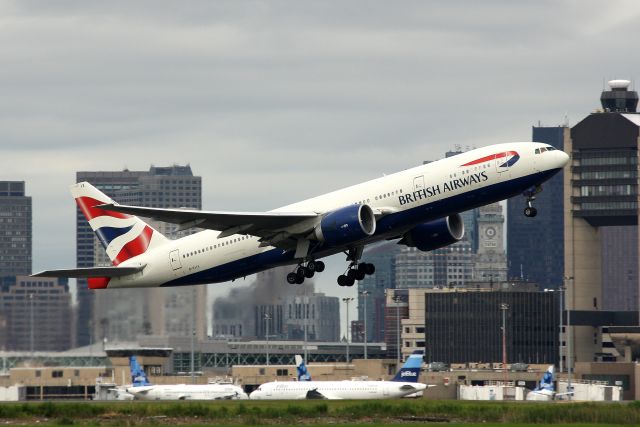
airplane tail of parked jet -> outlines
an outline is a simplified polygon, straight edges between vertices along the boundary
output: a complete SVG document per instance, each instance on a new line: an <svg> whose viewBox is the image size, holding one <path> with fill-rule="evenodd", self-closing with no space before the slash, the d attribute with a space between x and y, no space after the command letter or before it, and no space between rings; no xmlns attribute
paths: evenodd
<svg viewBox="0 0 640 427"><path fill-rule="evenodd" d="M303 359L301 355L295 355L297 374L298 381L311 381L312 379L308 371Z"/></svg>
<svg viewBox="0 0 640 427"><path fill-rule="evenodd" d="M148 386L152 385L148 380L144 371L140 365L139 365L135 356L130 356L129 360L132 386L135 387Z"/></svg>
<svg viewBox="0 0 640 427"><path fill-rule="evenodd" d="M419 377L421 368L423 361L423 350L416 350L409 357L401 368L395 376L391 381L400 382L418 382Z"/></svg>

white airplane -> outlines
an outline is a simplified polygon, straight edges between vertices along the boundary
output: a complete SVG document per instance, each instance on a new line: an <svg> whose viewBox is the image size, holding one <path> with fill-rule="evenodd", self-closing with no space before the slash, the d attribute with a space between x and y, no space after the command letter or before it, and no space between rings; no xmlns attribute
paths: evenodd
<svg viewBox="0 0 640 427"><path fill-rule="evenodd" d="M289 400L322 399L336 400L343 399L376 399L399 398L425 390L429 386L418 382L423 356L421 352L414 352L407 360L403 366L391 381L312 381L303 364L298 366L298 377L304 379L299 381L279 382L270 382L261 385L249 395L250 399L261 400Z"/></svg>
<svg viewBox="0 0 640 427"><path fill-rule="evenodd" d="M551 401L563 396L573 395L573 392L557 393L553 384L554 378L554 366L550 365L544 374L538 386L527 394L526 400L533 401Z"/></svg>
<svg viewBox="0 0 640 427"><path fill-rule="evenodd" d="M227 400L248 399L247 394L243 391L241 387L231 384L214 384L198 385L192 384L164 385L154 385L149 382L144 371L137 362L135 356L130 356L130 367L132 379L132 385L125 390L137 400Z"/></svg>
<svg viewBox="0 0 640 427"><path fill-rule="evenodd" d="M526 200L525 215L531 217L537 215L532 203L542 184L565 166L569 158L564 152L542 143L520 142L488 146L359 184L267 212L230 212L151 208L119 205L86 181L71 186L71 193L110 257L113 266L42 271L33 276L87 278L90 289L196 285L230 281L281 265L295 266L287 277L289 283L300 283L325 269L321 258L342 252L346 253L349 264L346 272L338 277L339 286L350 286L375 271L375 265L360 262L364 246L377 241L399 239L399 243L426 251L444 247L461 239L465 231L460 212L522 194ZM176 240L170 240L141 220L138 216L176 224L182 229L200 227L206 230Z"/></svg>

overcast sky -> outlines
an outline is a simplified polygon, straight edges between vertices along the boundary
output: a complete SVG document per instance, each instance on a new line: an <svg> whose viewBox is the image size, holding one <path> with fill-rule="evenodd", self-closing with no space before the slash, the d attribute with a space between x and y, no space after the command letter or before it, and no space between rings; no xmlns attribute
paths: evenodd
<svg viewBox="0 0 640 427"><path fill-rule="evenodd" d="M67 190L78 170L146 170L152 165L190 164L195 174L203 176L203 208L213 210L265 210L437 158L457 144L464 148L531 138L532 124L561 125L566 114L571 126L597 107L604 80L615 78L637 79L640 72L638 49L640 2L636 1L388 1L70 1L19 1L0 1L0 180L26 180L28 195L33 196L33 270L75 266L74 204ZM321 288L334 295L355 294L355 289L338 289L333 272L343 268L342 259L331 258L331 270L318 278Z"/></svg>

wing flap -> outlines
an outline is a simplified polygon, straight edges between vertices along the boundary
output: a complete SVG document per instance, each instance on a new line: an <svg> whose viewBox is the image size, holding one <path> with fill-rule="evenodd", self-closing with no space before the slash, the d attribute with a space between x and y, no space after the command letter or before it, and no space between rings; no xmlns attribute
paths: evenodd
<svg viewBox="0 0 640 427"><path fill-rule="evenodd" d="M70 278L84 278L103 277L110 278L126 276L137 273L143 270L146 265L134 267L93 267L83 268L67 269L47 270L31 275L31 277L47 277Z"/></svg>

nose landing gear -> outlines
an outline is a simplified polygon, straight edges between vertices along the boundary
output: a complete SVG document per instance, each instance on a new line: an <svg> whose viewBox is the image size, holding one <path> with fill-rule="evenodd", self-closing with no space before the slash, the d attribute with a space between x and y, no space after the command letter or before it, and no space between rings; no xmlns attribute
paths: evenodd
<svg viewBox="0 0 640 427"><path fill-rule="evenodd" d="M535 217L537 214L537 209L533 206L533 202L536 198L535 195L543 190L541 186L537 186L529 189L523 193L526 199L526 203L527 205L524 210L524 215L527 217Z"/></svg>

